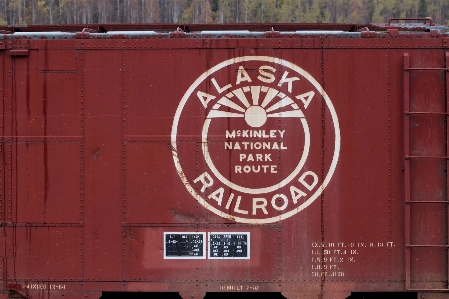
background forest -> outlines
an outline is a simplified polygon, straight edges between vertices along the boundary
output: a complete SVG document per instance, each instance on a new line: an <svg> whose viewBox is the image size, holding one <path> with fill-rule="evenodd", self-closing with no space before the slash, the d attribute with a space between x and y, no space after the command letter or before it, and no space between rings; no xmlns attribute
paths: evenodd
<svg viewBox="0 0 449 299"><path fill-rule="evenodd" d="M60 24L89 23L235 23L256 22L260 23L289 22L321 22L356 23L382 23L393 17L420 17L431 16L437 24L449 24L449 0L0 0L0 25Z"/></svg>

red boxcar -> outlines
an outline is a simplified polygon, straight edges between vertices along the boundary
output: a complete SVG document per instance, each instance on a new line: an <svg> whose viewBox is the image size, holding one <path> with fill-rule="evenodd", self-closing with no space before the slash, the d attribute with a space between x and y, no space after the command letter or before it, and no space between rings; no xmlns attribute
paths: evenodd
<svg viewBox="0 0 449 299"><path fill-rule="evenodd" d="M449 40L446 27L436 25L429 19L393 20L383 25L289 24L189 25L111 25L1 27L0 47L1 116L0 197L2 276L0 298L99 298L103 292L179 292L183 298L201 298L208 292L280 292L287 298L345 298L353 292L416 292L437 298L444 297L448 291L448 100Z"/></svg>

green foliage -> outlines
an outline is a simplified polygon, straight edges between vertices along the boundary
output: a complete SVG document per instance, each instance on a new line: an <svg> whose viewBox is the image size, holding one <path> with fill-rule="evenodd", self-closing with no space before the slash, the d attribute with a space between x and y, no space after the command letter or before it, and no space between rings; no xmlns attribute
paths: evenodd
<svg viewBox="0 0 449 299"><path fill-rule="evenodd" d="M427 0L419 0L418 9L418 17L427 17Z"/></svg>
<svg viewBox="0 0 449 299"><path fill-rule="evenodd" d="M406 18L431 16L437 24L449 24L449 0L298 0L0 0L0 25L50 24L95 23L234 23L312 22L317 23L335 22L340 23L386 23L389 18L396 17Z"/></svg>
<svg viewBox="0 0 449 299"><path fill-rule="evenodd" d="M300 1L294 0L285 0L280 4L279 17L279 21L282 22L288 23L293 22L302 22L304 8L304 4Z"/></svg>

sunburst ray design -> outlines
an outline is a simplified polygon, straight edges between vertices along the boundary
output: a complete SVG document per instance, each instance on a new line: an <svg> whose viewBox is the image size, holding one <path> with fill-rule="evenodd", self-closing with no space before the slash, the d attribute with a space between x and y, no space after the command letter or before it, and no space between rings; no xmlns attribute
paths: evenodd
<svg viewBox="0 0 449 299"><path fill-rule="evenodd" d="M231 92L244 104L245 107L249 108L250 106L250 105L245 95L243 90L240 88L237 89Z"/></svg>
<svg viewBox="0 0 449 299"><path fill-rule="evenodd" d="M236 104L229 99L225 97L223 97L217 102L220 104L228 107L233 109L244 113L245 111L245 109Z"/></svg>
<svg viewBox="0 0 449 299"><path fill-rule="evenodd" d="M260 86L251 86L251 93L252 97L253 105L256 106L258 105L259 99L261 88Z"/></svg>
<svg viewBox="0 0 449 299"><path fill-rule="evenodd" d="M269 88L267 91L266 95L261 105L264 108L271 102L278 93L278 91L272 88Z"/></svg>
<svg viewBox="0 0 449 299"><path fill-rule="evenodd" d="M219 118L245 118L246 123L252 127L259 127L265 124L268 117L273 118L277 117L282 118L304 118L303 113L293 99L281 92L273 88L269 88L265 86L252 86L250 87L238 88L222 97L212 108L207 117L208 119ZM219 110L221 106L225 106L231 109L231 111L225 111ZM244 93L251 93L248 96ZM251 105L248 98L251 98ZM263 97L263 101L259 100ZM289 108L289 110L284 110Z"/></svg>
<svg viewBox="0 0 449 299"><path fill-rule="evenodd" d="M294 104L294 101L289 97L287 96L282 99L267 109L265 110L268 112L274 111L275 110L280 109L288 105Z"/></svg>

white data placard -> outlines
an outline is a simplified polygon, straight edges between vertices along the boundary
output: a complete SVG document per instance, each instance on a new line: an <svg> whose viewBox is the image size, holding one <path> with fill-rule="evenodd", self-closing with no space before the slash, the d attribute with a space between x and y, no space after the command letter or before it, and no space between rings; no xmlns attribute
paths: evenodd
<svg viewBox="0 0 449 299"><path fill-rule="evenodd" d="M250 259L250 232L210 232L208 235L209 251L208 255L209 259Z"/></svg>

